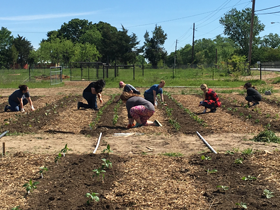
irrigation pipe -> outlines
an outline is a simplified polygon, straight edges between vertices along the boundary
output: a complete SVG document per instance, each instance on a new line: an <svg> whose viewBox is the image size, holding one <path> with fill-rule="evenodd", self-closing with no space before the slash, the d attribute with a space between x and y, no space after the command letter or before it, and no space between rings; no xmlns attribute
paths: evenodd
<svg viewBox="0 0 280 210"><path fill-rule="evenodd" d="M0 135L0 139L9 132L10 131L6 131Z"/></svg>
<svg viewBox="0 0 280 210"><path fill-rule="evenodd" d="M217 153L205 139L200 135L198 131L196 131L196 132L199 137L208 147L213 153L217 154Z"/></svg>
<svg viewBox="0 0 280 210"><path fill-rule="evenodd" d="M95 149L93 152L93 154L95 154L99 146L102 134L102 132L101 132Z"/></svg>

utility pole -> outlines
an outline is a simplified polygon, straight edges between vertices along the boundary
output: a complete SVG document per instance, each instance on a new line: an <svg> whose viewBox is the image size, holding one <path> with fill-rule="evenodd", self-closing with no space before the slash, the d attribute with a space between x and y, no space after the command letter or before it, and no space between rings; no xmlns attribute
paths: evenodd
<svg viewBox="0 0 280 210"><path fill-rule="evenodd" d="M252 11L251 20L250 35L249 46L248 61L248 73L250 73L251 58L252 56L252 49L253 33L254 18L255 8L255 0L252 0Z"/></svg>
<svg viewBox="0 0 280 210"><path fill-rule="evenodd" d="M195 29L195 23L193 23L193 34L192 47L192 65L194 62L194 43Z"/></svg>
<svg viewBox="0 0 280 210"><path fill-rule="evenodd" d="M177 44L178 40L176 39L175 51L174 56L174 60L173 73L173 78L175 78L175 70L176 62L176 58Z"/></svg>

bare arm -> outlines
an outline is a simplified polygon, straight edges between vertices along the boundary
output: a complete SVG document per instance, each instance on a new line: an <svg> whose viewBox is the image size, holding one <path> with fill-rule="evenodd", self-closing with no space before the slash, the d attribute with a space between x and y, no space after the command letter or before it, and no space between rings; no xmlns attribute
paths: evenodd
<svg viewBox="0 0 280 210"><path fill-rule="evenodd" d="M154 105L156 105L156 92L157 91L153 90L154 101Z"/></svg>
<svg viewBox="0 0 280 210"><path fill-rule="evenodd" d="M23 110L24 112L23 106L23 102L22 98L16 98L19 100L20 110Z"/></svg>
<svg viewBox="0 0 280 210"><path fill-rule="evenodd" d="M34 111L35 110L33 104L33 103L30 97L27 98L27 99L30 105L32 111Z"/></svg>

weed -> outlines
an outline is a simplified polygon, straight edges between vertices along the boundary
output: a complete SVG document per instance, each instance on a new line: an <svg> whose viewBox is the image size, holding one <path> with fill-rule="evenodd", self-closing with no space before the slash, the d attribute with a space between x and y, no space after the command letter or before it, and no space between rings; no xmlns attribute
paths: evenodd
<svg viewBox="0 0 280 210"><path fill-rule="evenodd" d="M211 160L213 158L206 156L202 155L201 158L201 160Z"/></svg>
<svg viewBox="0 0 280 210"><path fill-rule="evenodd" d="M229 189L229 187L228 186L224 186L220 185L216 187L219 188L220 188L224 190L225 191Z"/></svg>
<svg viewBox="0 0 280 210"><path fill-rule="evenodd" d="M273 192L269 191L270 190L265 189L263 193L266 197L267 198L269 199L270 198L274 197Z"/></svg>
<svg viewBox="0 0 280 210"><path fill-rule="evenodd" d="M250 139L256 142L266 142L270 143L271 142L276 143L280 143L280 138L276 136L274 132L270 130L266 130L259 133L259 134L252 139Z"/></svg>
<svg viewBox="0 0 280 210"><path fill-rule="evenodd" d="M242 202L238 203L236 203L236 206L246 209L247 209L247 204Z"/></svg>
<svg viewBox="0 0 280 210"><path fill-rule="evenodd" d="M237 112L238 110L238 108L234 108L233 111L233 112Z"/></svg>
<svg viewBox="0 0 280 210"><path fill-rule="evenodd" d="M11 209L12 210L21 210L20 207L21 206L17 206Z"/></svg>
<svg viewBox="0 0 280 210"><path fill-rule="evenodd" d="M235 160L235 164L243 164L243 158L239 158Z"/></svg>
<svg viewBox="0 0 280 210"><path fill-rule="evenodd" d="M252 117L250 113L248 116L246 116L247 119L251 119Z"/></svg>
<svg viewBox="0 0 280 210"><path fill-rule="evenodd" d="M46 171L48 171L48 168L44 166L42 167L40 167L40 171L39 172L41 176L42 179L43 177L43 173Z"/></svg>
<svg viewBox="0 0 280 210"><path fill-rule="evenodd" d="M244 150L243 149L242 154L246 155L250 155L254 153L253 150L254 149L249 148Z"/></svg>
<svg viewBox="0 0 280 210"><path fill-rule="evenodd" d="M226 154L233 155L235 153L233 152L229 150L228 151L227 149Z"/></svg>
<svg viewBox="0 0 280 210"><path fill-rule="evenodd" d="M216 173L218 171L216 169L210 170L208 169L206 170L207 174Z"/></svg>
<svg viewBox="0 0 280 210"><path fill-rule="evenodd" d="M275 119L279 119L279 114L276 114L275 117Z"/></svg>
<svg viewBox="0 0 280 210"><path fill-rule="evenodd" d="M90 202L94 200L97 202L99 201L99 197L98 196L97 197L98 193L86 193L86 197L90 199L87 201L88 206L89 204L90 206Z"/></svg>
<svg viewBox="0 0 280 210"><path fill-rule="evenodd" d="M230 107L226 109L229 111L232 111L232 108Z"/></svg>
<svg viewBox="0 0 280 210"><path fill-rule="evenodd" d="M164 156L175 157L179 157L184 156L180 153L163 153Z"/></svg>
<svg viewBox="0 0 280 210"><path fill-rule="evenodd" d="M258 179L256 177L248 175L246 178L245 176L241 178L242 180L247 181L252 181Z"/></svg>
<svg viewBox="0 0 280 210"><path fill-rule="evenodd" d="M242 112L238 114L241 116L245 116L244 115Z"/></svg>
<svg viewBox="0 0 280 210"><path fill-rule="evenodd" d="M257 119L256 118L255 123L259 123L260 121L261 120Z"/></svg>
<svg viewBox="0 0 280 210"><path fill-rule="evenodd" d="M32 192L33 190L37 188L36 185L40 183L38 182L34 182L30 179L30 181L22 186L25 187L26 190L28 194Z"/></svg>
<svg viewBox="0 0 280 210"><path fill-rule="evenodd" d="M225 105L220 106L223 108L225 108Z"/></svg>
<svg viewBox="0 0 280 210"><path fill-rule="evenodd" d="M272 115L268 114L267 113L266 118L270 118L271 116Z"/></svg>

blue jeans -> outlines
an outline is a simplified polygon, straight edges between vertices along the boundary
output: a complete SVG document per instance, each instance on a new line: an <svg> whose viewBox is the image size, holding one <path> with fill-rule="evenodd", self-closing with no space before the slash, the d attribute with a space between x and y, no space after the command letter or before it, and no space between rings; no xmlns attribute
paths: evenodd
<svg viewBox="0 0 280 210"><path fill-rule="evenodd" d="M89 104L85 104L81 102L81 107L88 108L97 109L98 107L97 108L96 94L92 94L91 92L83 92L83 96L86 100L88 103Z"/></svg>
<svg viewBox="0 0 280 210"><path fill-rule="evenodd" d="M154 98L153 94L147 94L149 93L144 92L144 98L149 101L154 105L155 105L154 102Z"/></svg>
<svg viewBox="0 0 280 210"><path fill-rule="evenodd" d="M8 106L8 110L9 109L12 111L20 111L20 106L19 102L16 102L12 100L11 101L9 97L9 102L10 106ZM23 106L25 106L28 102L28 100L27 99L23 99Z"/></svg>
<svg viewBox="0 0 280 210"><path fill-rule="evenodd" d="M209 105L207 102L201 101L200 104L206 108L213 109L211 108L216 108L215 104L213 103Z"/></svg>

